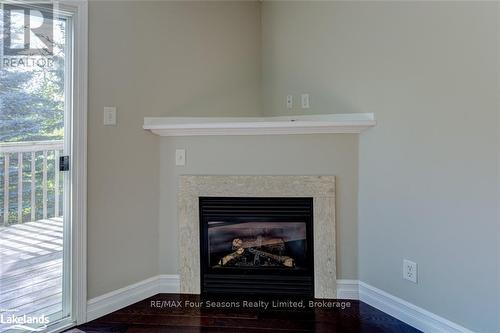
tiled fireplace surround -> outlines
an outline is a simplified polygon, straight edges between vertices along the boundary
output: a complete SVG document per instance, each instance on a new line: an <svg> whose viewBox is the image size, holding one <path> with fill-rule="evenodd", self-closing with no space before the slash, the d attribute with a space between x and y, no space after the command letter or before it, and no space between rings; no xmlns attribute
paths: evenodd
<svg viewBox="0 0 500 333"><path fill-rule="evenodd" d="M314 249L314 294L316 298L336 298L336 264L335 241L335 176L181 176L178 195L178 218L180 237L180 293L200 294L200 270L199 197L208 196L223 197L313 197Z"/></svg>

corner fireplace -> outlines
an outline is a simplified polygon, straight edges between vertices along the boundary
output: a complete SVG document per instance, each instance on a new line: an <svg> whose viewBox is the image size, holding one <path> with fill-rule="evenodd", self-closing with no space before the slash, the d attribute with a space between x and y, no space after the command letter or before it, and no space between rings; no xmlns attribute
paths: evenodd
<svg viewBox="0 0 500 333"><path fill-rule="evenodd" d="M200 225L200 246L201 290L202 294L291 295L314 297L313 241L313 199L292 197L273 198L265 197L199 197Z"/></svg>

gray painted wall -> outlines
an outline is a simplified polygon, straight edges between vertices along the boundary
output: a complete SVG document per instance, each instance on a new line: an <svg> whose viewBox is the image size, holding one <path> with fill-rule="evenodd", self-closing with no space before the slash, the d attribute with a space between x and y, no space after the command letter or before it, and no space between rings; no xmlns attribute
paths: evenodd
<svg viewBox="0 0 500 333"><path fill-rule="evenodd" d="M88 141L88 297L92 298L158 274L158 210L160 191L158 180L160 175L159 138L142 129L143 117L159 115L244 115L260 113L260 9L259 3L124 1L90 1L89 6L89 118ZM105 127L102 123L104 106L117 106L117 127ZM176 234L169 234L175 240Z"/></svg>
<svg viewBox="0 0 500 333"><path fill-rule="evenodd" d="M284 96L289 93L311 92L312 113L375 112L378 126L360 135L359 158L359 276L361 280L453 321L480 332L500 332L499 217L499 96L500 54L499 3L489 2L264 2L262 15L263 47L263 97L266 113L284 115ZM418 262L419 283L415 284L402 280L402 258Z"/></svg>

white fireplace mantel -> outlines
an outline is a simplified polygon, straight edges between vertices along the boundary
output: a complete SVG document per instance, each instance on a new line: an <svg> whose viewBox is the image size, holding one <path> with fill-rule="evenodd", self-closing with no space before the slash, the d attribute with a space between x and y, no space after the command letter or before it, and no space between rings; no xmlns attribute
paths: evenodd
<svg viewBox="0 0 500 333"><path fill-rule="evenodd" d="M342 133L360 133L376 124L375 118L373 113L353 113L349 114L334 114L312 115L283 116L267 117L150 117L144 118L144 123L143 128L159 136L189 136L212 135L264 135L293 134L319 134Z"/></svg>

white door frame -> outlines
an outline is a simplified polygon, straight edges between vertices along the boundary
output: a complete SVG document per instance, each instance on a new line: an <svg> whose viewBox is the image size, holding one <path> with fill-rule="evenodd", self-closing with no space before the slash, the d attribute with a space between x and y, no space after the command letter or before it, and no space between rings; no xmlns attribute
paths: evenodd
<svg viewBox="0 0 500 333"><path fill-rule="evenodd" d="M79 324L85 323L87 318L87 192L87 105L88 75L88 0L10 0L19 3L32 3L36 2L45 3L53 3L58 6L67 8L71 12L72 30L72 67L67 69L71 71L70 97L71 111L69 128L70 162L69 188L70 192L70 230L69 249L70 266L65 274L69 273L70 291L71 317L62 320L48 327L46 332L58 332Z"/></svg>
<svg viewBox="0 0 500 333"><path fill-rule="evenodd" d="M46 332L59 332L76 325L85 323L87 319L87 181L87 109L88 97L87 93L88 85L88 0L65 0L59 1L52 1L61 7L68 8L72 13L72 63L71 74L72 88L70 125L69 123L70 143L70 219L71 223L70 227L70 268L64 273L69 274L70 289L71 318L64 319L48 328Z"/></svg>
<svg viewBox="0 0 500 333"><path fill-rule="evenodd" d="M71 183L72 187L71 210L72 231L71 268L73 319L76 324L86 323L87 307L87 179L87 99L88 77L88 0L70 0L60 2L76 8L76 12L73 18L73 41L74 45L73 52L73 110L71 128L72 137L71 148Z"/></svg>
<svg viewBox="0 0 500 333"><path fill-rule="evenodd" d="M72 67L68 69L71 71L71 111L69 128L70 140L70 172L69 176L70 204L69 219L71 224L67 226L70 230L69 251L70 265L65 273L69 275L70 286L69 295L66 301L71 305L71 317L54 324L48 328L47 332L59 332L76 325L85 323L87 318L87 195L87 121L88 57L88 0L52 0L55 4L71 12L72 32Z"/></svg>

